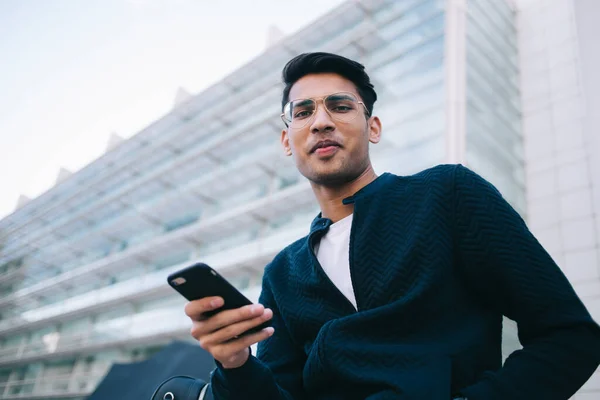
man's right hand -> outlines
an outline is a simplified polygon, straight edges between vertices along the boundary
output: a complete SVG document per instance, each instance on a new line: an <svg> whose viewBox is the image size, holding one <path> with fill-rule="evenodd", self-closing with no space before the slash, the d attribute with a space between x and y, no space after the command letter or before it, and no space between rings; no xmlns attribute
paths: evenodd
<svg viewBox="0 0 600 400"><path fill-rule="evenodd" d="M205 313L223 307L223 299L219 297L208 297L189 302L185 307L185 313L194 322L190 334L199 342L201 347L207 351L226 368L239 368L249 359L249 347L254 344L266 339L273 334L274 329L269 327L253 334L241 335L245 332L271 319L273 314L270 309L265 309L261 304L255 304L232 310L225 310L206 318Z"/></svg>

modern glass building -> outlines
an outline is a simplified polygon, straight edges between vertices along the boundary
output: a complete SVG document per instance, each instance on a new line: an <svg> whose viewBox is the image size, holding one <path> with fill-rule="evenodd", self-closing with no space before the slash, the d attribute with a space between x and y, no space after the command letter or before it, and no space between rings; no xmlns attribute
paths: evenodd
<svg viewBox="0 0 600 400"><path fill-rule="evenodd" d="M263 268L281 248L308 232L309 223L319 211L308 182L298 174L291 159L284 157L279 142L280 131L281 69L287 60L300 53L319 50L339 53L366 64L380 98L374 107L384 124L383 141L370 149L376 172L410 174L440 163L465 163L494 183L517 210L527 217L517 26L514 6L503 0L350 0L304 29L269 47L264 53L217 84L177 106L170 113L0 221L0 399L84 399L113 363L142 360L175 338L189 340L190 323L183 313L184 301L166 285L166 275L199 259L216 268L252 299L258 298ZM507 352L517 345L513 326L507 325Z"/></svg>

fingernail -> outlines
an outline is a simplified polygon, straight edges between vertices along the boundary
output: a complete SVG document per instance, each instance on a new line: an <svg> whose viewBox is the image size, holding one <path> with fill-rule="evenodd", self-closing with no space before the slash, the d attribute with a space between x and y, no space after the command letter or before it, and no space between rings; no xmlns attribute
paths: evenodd
<svg viewBox="0 0 600 400"><path fill-rule="evenodd" d="M251 313L253 314L257 314L261 311L262 307L263 306L256 304L258 305L252 305L250 308Z"/></svg>
<svg viewBox="0 0 600 400"><path fill-rule="evenodd" d="M265 330L269 335L270 337L274 332L274 328L272 327L269 327L265 328Z"/></svg>
<svg viewBox="0 0 600 400"><path fill-rule="evenodd" d="M222 299L218 298L220 299L213 299L210 303L212 307L218 307L222 305Z"/></svg>

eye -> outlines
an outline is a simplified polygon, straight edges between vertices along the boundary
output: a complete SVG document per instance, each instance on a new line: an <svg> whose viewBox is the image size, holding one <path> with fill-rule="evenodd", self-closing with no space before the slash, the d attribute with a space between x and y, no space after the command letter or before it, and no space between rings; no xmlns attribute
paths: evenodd
<svg viewBox="0 0 600 400"><path fill-rule="evenodd" d="M339 112L347 112L352 110L353 108L346 105L336 105L332 110L332 111Z"/></svg>
<svg viewBox="0 0 600 400"><path fill-rule="evenodd" d="M353 103L346 101L341 101L330 104L328 108L333 112L338 113L347 113L351 112L355 110L355 106Z"/></svg>
<svg viewBox="0 0 600 400"><path fill-rule="evenodd" d="M334 113L343 114L351 112L356 109L356 105L354 100L347 97L348 96L331 95L326 101L326 106L329 111Z"/></svg>
<svg viewBox="0 0 600 400"><path fill-rule="evenodd" d="M296 112L293 116L293 118L298 119L300 119L308 117L313 114L312 113L312 112L305 110L304 110Z"/></svg>

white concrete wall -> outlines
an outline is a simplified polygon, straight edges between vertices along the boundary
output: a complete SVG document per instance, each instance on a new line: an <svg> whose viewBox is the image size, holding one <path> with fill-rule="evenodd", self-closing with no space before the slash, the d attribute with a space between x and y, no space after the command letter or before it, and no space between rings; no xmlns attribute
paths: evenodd
<svg viewBox="0 0 600 400"><path fill-rule="evenodd" d="M584 1L590 12L592 7L597 11L600 4L597 0L577 0L577 16L574 0L516 0L519 41L523 120L526 160L528 222L532 231L561 267L596 320L600 321L600 188L598 168L598 90L589 98L590 79L595 79L596 88L600 85L592 70L599 71L597 56L593 58L588 53L592 50L594 38L600 36L598 17L585 16L586 27L582 27L581 8ZM600 372L598 371L574 398L580 400L600 399ZM589 63L597 63L594 70Z"/></svg>
<svg viewBox="0 0 600 400"><path fill-rule="evenodd" d="M582 88L584 92L585 107L582 121L590 174L592 181L592 201L595 217L596 242L600 247L600 73L600 48L597 43L600 35L600 27L598 23L600 19L600 0L578 0L574 2L575 8L575 17L579 47L579 53L581 65L581 74Z"/></svg>

